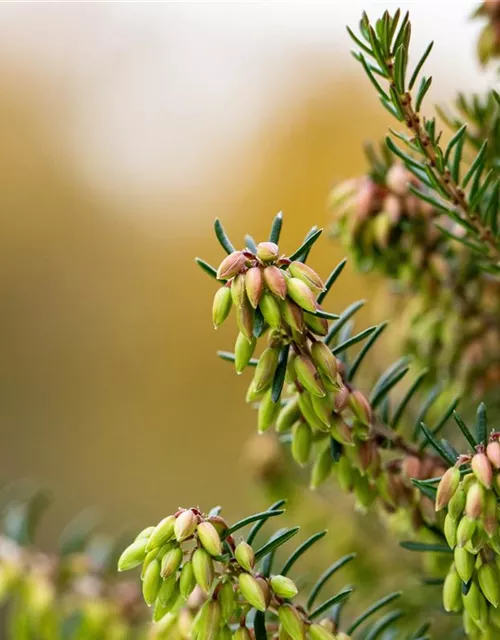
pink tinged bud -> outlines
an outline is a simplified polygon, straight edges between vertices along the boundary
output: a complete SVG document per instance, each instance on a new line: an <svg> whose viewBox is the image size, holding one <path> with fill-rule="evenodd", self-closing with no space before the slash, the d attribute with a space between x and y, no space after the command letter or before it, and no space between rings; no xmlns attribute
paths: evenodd
<svg viewBox="0 0 500 640"><path fill-rule="evenodd" d="M332 420L330 427L330 432L332 437L336 440L342 444L349 446L354 446L353 437L353 433L349 426L338 416L335 415Z"/></svg>
<svg viewBox="0 0 500 640"><path fill-rule="evenodd" d="M295 304L291 299L287 298L282 304L282 308L283 316L285 321L291 328L299 333L304 333L304 313L301 307Z"/></svg>
<svg viewBox="0 0 500 640"><path fill-rule="evenodd" d="M244 254L240 251L235 251L227 256L221 263L218 269L217 274L217 278L226 280L238 274L242 270L245 265L246 261Z"/></svg>
<svg viewBox="0 0 500 640"><path fill-rule="evenodd" d="M295 360L295 370L299 381L306 390L313 395L320 397L324 397L326 393L318 371L312 360L308 356L301 354Z"/></svg>
<svg viewBox="0 0 500 640"><path fill-rule="evenodd" d="M206 521L198 524L197 531L198 537L202 545L211 556L220 556L222 553L222 545L220 537L213 525Z"/></svg>
<svg viewBox="0 0 500 640"><path fill-rule="evenodd" d="M256 344L256 339L253 337L250 341L240 332L237 337L235 344L235 361L234 363L236 372L239 376L248 365L253 355Z"/></svg>
<svg viewBox="0 0 500 640"><path fill-rule="evenodd" d="M349 389L345 386L342 386L338 392L335 397L334 406L336 412L341 412L349 405L350 393Z"/></svg>
<svg viewBox="0 0 500 640"><path fill-rule="evenodd" d="M407 480L416 479L420 479L421 465L421 460L416 456L407 455L403 460L401 469L403 474Z"/></svg>
<svg viewBox="0 0 500 640"><path fill-rule="evenodd" d="M252 570L255 564L255 557L254 552L251 546L245 541L241 541L236 547L235 552L235 557L239 565L244 569L249 572Z"/></svg>
<svg viewBox="0 0 500 640"><path fill-rule="evenodd" d="M486 454L490 462L495 469L500 469L500 444L497 440L489 443L486 450Z"/></svg>
<svg viewBox="0 0 500 640"><path fill-rule="evenodd" d="M287 290L285 277L282 270L273 265L265 268L263 272L263 279L270 292L279 298L283 300L285 299Z"/></svg>
<svg viewBox="0 0 500 640"><path fill-rule="evenodd" d="M175 536L178 542L180 542L192 536L196 528L197 523L197 519L195 514L191 509L187 509L179 514L175 522L174 529Z"/></svg>
<svg viewBox="0 0 500 640"><path fill-rule="evenodd" d="M460 470L456 467L450 467L442 477L437 488L436 503L435 509L438 511L447 506L457 489L460 481Z"/></svg>
<svg viewBox="0 0 500 640"><path fill-rule="evenodd" d="M256 579L264 595L265 602L266 604L266 608L269 607L272 597L272 593L269 586L268 582L263 578L261 577L257 577Z"/></svg>
<svg viewBox="0 0 500 640"><path fill-rule="evenodd" d="M259 303L259 307L266 322L272 329L280 329L282 322L281 312L279 304L275 298L268 292L264 292Z"/></svg>
<svg viewBox="0 0 500 640"><path fill-rule="evenodd" d="M271 385L277 367L280 349L276 347L267 347L261 355L255 370L253 382L253 387L255 392L263 391Z"/></svg>
<svg viewBox="0 0 500 640"><path fill-rule="evenodd" d="M194 553L192 558L193 570L197 583L204 593L209 593L214 577L214 568L212 558L204 548L197 548Z"/></svg>
<svg viewBox="0 0 500 640"><path fill-rule="evenodd" d="M293 640L302 640L305 638L304 623L299 611L291 604L286 603L278 608L278 615L281 625L291 638Z"/></svg>
<svg viewBox="0 0 500 640"><path fill-rule="evenodd" d="M261 587L255 578L250 573L241 573L238 579L240 591L243 597L251 606L260 611L264 611L267 609L265 596Z"/></svg>
<svg viewBox="0 0 500 640"><path fill-rule="evenodd" d="M206 520L213 525L220 536L225 536L227 529L229 528L227 522L220 516L215 515L213 516L209 516Z"/></svg>
<svg viewBox="0 0 500 640"><path fill-rule="evenodd" d="M353 390L349 396L349 404L351 409L358 420L365 425L370 425L372 420L372 411L371 406L367 398L358 390Z"/></svg>
<svg viewBox="0 0 500 640"><path fill-rule="evenodd" d="M230 313L232 302L231 290L227 287L221 287L216 293L214 297L212 312L212 317L214 326L216 329L221 326Z"/></svg>
<svg viewBox="0 0 500 640"><path fill-rule="evenodd" d="M317 341L311 345L311 353L312 359L321 374L331 383L335 384L337 375L338 365L335 357L328 346L323 341Z"/></svg>
<svg viewBox="0 0 500 640"><path fill-rule="evenodd" d="M471 463L471 467L476 477L479 481L485 488L490 489L492 484L493 478L493 473L491 465L489 460L485 453L476 453L473 457Z"/></svg>
<svg viewBox="0 0 500 640"><path fill-rule="evenodd" d="M272 590L280 597L288 599L293 598L298 593L298 589L293 581L285 576L279 575L271 577L270 583Z"/></svg>
<svg viewBox="0 0 500 640"><path fill-rule="evenodd" d="M296 261L298 262L292 262L289 266L289 271L292 276L301 280L313 291L319 293L324 290L324 283L316 272L306 264Z"/></svg>
<svg viewBox="0 0 500 640"><path fill-rule="evenodd" d="M166 552L162 559L161 564L161 576L165 579L172 575L176 573L180 566L182 562L183 557L183 553L180 547L173 547Z"/></svg>
<svg viewBox="0 0 500 640"><path fill-rule="evenodd" d="M236 312L237 322L240 331L246 338L250 342L254 339L253 332L255 316L255 313L248 300L245 295L245 298L241 307L237 308Z"/></svg>
<svg viewBox="0 0 500 640"><path fill-rule="evenodd" d="M252 267L245 273L245 285L247 296L251 304L254 309L258 307L260 299L262 295L264 285L262 271L259 267Z"/></svg>
<svg viewBox="0 0 500 640"><path fill-rule="evenodd" d="M309 287L300 279L292 277L287 279L286 283L287 287L287 292L291 299L303 309L309 312L314 313L316 310L316 303L314 295Z"/></svg>
<svg viewBox="0 0 500 640"><path fill-rule="evenodd" d="M231 292L232 301L237 309L241 308L245 302L247 295L246 297L245 281L246 279L244 274L240 274L236 276L231 280L230 294Z"/></svg>
<svg viewBox="0 0 500 640"><path fill-rule="evenodd" d="M313 315L305 311L304 315L304 319L307 326L315 335L322 336L326 336L328 332L328 321L326 318L322 318Z"/></svg>
<svg viewBox="0 0 500 640"><path fill-rule="evenodd" d="M462 581L466 584L470 579L474 571L475 561L475 556L467 551L465 548L457 546L454 551L455 568Z"/></svg>
<svg viewBox="0 0 500 640"><path fill-rule="evenodd" d="M484 504L484 489L480 484L474 483L467 492L465 510L466 515L473 520L479 519L482 513Z"/></svg>
<svg viewBox="0 0 500 640"><path fill-rule="evenodd" d="M257 245L257 254L258 259L265 263L269 262L273 262L278 259L279 255L279 250L278 246L274 243L270 242L262 242Z"/></svg>

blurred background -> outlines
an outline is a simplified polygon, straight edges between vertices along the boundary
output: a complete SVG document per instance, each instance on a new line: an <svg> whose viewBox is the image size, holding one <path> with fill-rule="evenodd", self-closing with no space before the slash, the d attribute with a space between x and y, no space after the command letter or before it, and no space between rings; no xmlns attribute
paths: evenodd
<svg viewBox="0 0 500 640"><path fill-rule="evenodd" d="M260 459L260 443L245 444L255 431L255 415L243 401L247 383L214 355L218 348L230 348L235 337L233 326L214 332L209 318L215 286L192 262L196 254L215 264L223 257L211 230L214 217L220 216L235 244L248 232L259 239L266 235L272 216L281 208L285 213L283 250L294 250L313 223L328 228L327 195L334 182L364 171L362 141L384 137L388 122L358 64L352 59L345 24L355 24L364 8L374 17L393 3L332 1L328 3L53 3L3 4L0 8L0 228L0 405L2 413L0 475L5 482L29 476L51 490L56 500L42 533L45 544L52 545L56 530L86 505L98 505L110 532L154 522L179 505L222 503L230 517L240 516L262 502L247 458ZM489 82L475 62L474 47L480 25L466 21L475 3L450 1L400 3L412 13L415 53L421 53L430 39L438 39L429 63L434 79L430 102L447 100L458 88L479 90ZM357 297L370 296L363 321L380 314L374 281L346 272L330 299L329 311L338 311ZM313 267L325 275L344 253L326 233L314 252Z"/></svg>

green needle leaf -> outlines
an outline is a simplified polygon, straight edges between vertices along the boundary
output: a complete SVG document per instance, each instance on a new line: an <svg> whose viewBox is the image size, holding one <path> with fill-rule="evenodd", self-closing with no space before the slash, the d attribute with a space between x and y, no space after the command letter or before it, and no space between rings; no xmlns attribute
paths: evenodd
<svg viewBox="0 0 500 640"><path fill-rule="evenodd" d="M461 431L464 436L468 442L474 452L477 442L470 431L467 426L458 413L454 410L453 415L454 419Z"/></svg>
<svg viewBox="0 0 500 640"><path fill-rule="evenodd" d="M305 260L304 253L307 256L308 251L321 235L323 230L318 228L317 230L310 232L303 243L289 258L292 261L297 261L295 260L304 261Z"/></svg>
<svg viewBox="0 0 500 640"><path fill-rule="evenodd" d="M280 352L277 366L272 385L271 398L273 403L278 402L283 388L288 360L290 345L288 344L283 347Z"/></svg>
<svg viewBox="0 0 500 640"><path fill-rule="evenodd" d="M419 73L422 67L431 51L433 47L434 42L431 42L426 49L423 55L417 64L415 69L411 77L408 87L410 91L413 87L417 79Z"/></svg>
<svg viewBox="0 0 500 640"><path fill-rule="evenodd" d="M340 603L348 599L353 590L354 589L350 588L342 591L333 596L320 605L310 613L308 617L312 620L320 616L328 610L332 605Z"/></svg>
<svg viewBox="0 0 500 640"><path fill-rule="evenodd" d="M224 250L229 254L236 250L230 241L219 219L216 219L214 223L214 228L216 236Z"/></svg>
<svg viewBox="0 0 500 640"><path fill-rule="evenodd" d="M279 244L280 235L283 221L283 213L280 211L275 217L273 221L269 238L269 241L274 243Z"/></svg>
<svg viewBox="0 0 500 640"><path fill-rule="evenodd" d="M326 296L339 276L343 270L346 264L347 260L345 257L340 263L336 266L328 277L325 283L325 287L324 291L320 292L317 298L317 302L320 304Z"/></svg>
<svg viewBox="0 0 500 640"><path fill-rule="evenodd" d="M259 519L255 523L249 532L246 540L248 544L252 544L253 541L267 520L267 518L263 519ZM266 513L271 512L277 512L280 508L286 504L286 500L282 499L283 500L279 500L270 506ZM285 513L283 509L280 513Z"/></svg>
<svg viewBox="0 0 500 640"><path fill-rule="evenodd" d="M356 373L363 361L365 357L387 326L388 322L383 322L385 323L380 324L356 357L349 370L348 375L348 380L351 381L353 380Z"/></svg>
<svg viewBox="0 0 500 640"><path fill-rule="evenodd" d="M215 279L217 279L217 270L208 263L202 259L196 256L195 261L198 265L199 265L201 269L207 273L210 276Z"/></svg>
<svg viewBox="0 0 500 640"><path fill-rule="evenodd" d="M284 530L280 535L273 539L272 539L255 552L255 558L256 562L275 550L280 546L284 544L290 539L297 534L301 527L295 527L288 529Z"/></svg>
<svg viewBox="0 0 500 640"><path fill-rule="evenodd" d="M375 603L359 616L351 625L347 631L347 635L352 635L355 630L367 619L372 615L388 604L389 604L401 596L403 592L394 592L382 598Z"/></svg>
<svg viewBox="0 0 500 640"><path fill-rule="evenodd" d="M330 344L334 338L341 329L360 308L365 304L366 300L361 300L352 304L344 310L339 319L331 326L329 331L327 335L324 340L325 344Z"/></svg>
<svg viewBox="0 0 500 640"><path fill-rule="evenodd" d="M223 360L230 362L235 362L236 357L234 353L233 352L223 351L220 350L216 352L218 357L219 357ZM256 367L258 363L258 359L254 358L253 358L248 362L248 366L255 367Z"/></svg>
<svg viewBox="0 0 500 640"><path fill-rule="evenodd" d="M486 405L482 401L477 410L475 428L476 426L476 438L478 443L486 445L487 433L487 420Z"/></svg>
<svg viewBox="0 0 500 640"><path fill-rule="evenodd" d="M282 568L279 572L280 575L287 575L297 560L314 544L321 539L326 535L327 530L316 533L309 538L296 549L288 559L285 563Z"/></svg>
<svg viewBox="0 0 500 640"><path fill-rule="evenodd" d="M453 550L449 546L445 544L433 543L424 543L413 541L401 541L400 546L404 549L409 551L420 552L430 552L449 553L453 553Z"/></svg>
<svg viewBox="0 0 500 640"><path fill-rule="evenodd" d="M421 421L420 426L423 432L429 443L442 458L447 462L449 466L453 466L457 460L453 456L448 453L441 443L436 440L426 425Z"/></svg>
<svg viewBox="0 0 500 640"><path fill-rule="evenodd" d="M397 427L406 407L421 385L423 381L429 370L425 368L416 378L400 402L396 410L395 411L390 425L393 430L397 430Z"/></svg>
<svg viewBox="0 0 500 640"><path fill-rule="evenodd" d="M232 534L242 528L256 521L260 524L264 524L269 518L278 516L284 513L284 510L276 509L270 509L270 510L251 515L238 521L230 527L229 527L225 533L225 537Z"/></svg>
<svg viewBox="0 0 500 640"><path fill-rule="evenodd" d="M254 624L253 628L255 637L255 640L268 640L265 618L265 612L256 611L254 618Z"/></svg>
<svg viewBox="0 0 500 640"><path fill-rule="evenodd" d="M392 623L399 619L403 616L403 610L396 610L391 612L390 612L384 616L373 625L366 637L365 640L375 640L380 637L380 634L393 624Z"/></svg>
<svg viewBox="0 0 500 640"><path fill-rule="evenodd" d="M341 568L356 557L357 553L351 553L344 556L338 560L322 574L312 588L307 603L307 609L309 610L313 605L321 590L330 578Z"/></svg>
<svg viewBox="0 0 500 640"><path fill-rule="evenodd" d="M375 332L378 328L378 324L370 327L346 340L332 349L332 354L336 355L356 344Z"/></svg>

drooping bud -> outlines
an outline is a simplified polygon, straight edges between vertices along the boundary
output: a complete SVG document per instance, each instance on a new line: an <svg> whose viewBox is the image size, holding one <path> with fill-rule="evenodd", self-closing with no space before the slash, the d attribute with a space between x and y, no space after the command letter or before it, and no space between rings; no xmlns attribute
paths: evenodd
<svg viewBox="0 0 500 640"><path fill-rule="evenodd" d="M161 585L160 564L158 560L153 560L149 565L145 573L142 585L143 598L148 606L152 606L156 599Z"/></svg>
<svg viewBox="0 0 500 640"><path fill-rule="evenodd" d="M284 433L290 429L300 416L300 411L298 401L298 397L295 397L290 400L285 405L280 411L276 421L276 431L279 433Z"/></svg>
<svg viewBox="0 0 500 640"><path fill-rule="evenodd" d="M228 255L221 263L218 269L217 274L217 279L222 279L226 280L238 274L242 269L245 265L246 261L244 254L240 251L235 251Z"/></svg>
<svg viewBox="0 0 500 640"><path fill-rule="evenodd" d="M264 596L266 607L266 608L269 607L272 597L272 593L268 583L267 580L260 576L259 575L256 579L259 585Z"/></svg>
<svg viewBox="0 0 500 640"><path fill-rule="evenodd" d="M477 520L474 520L465 515L460 519L457 529L457 545L462 548L472 537L476 530L477 524Z"/></svg>
<svg viewBox="0 0 500 640"><path fill-rule="evenodd" d="M220 537L225 537L226 532L229 527L225 519L218 515L209 515L206 520L211 523L215 528Z"/></svg>
<svg viewBox="0 0 500 640"><path fill-rule="evenodd" d="M324 483L332 471L333 467L333 463L330 451L330 447L329 445L322 450L322 451L316 459L311 470L310 487L312 490L316 490L320 485Z"/></svg>
<svg viewBox="0 0 500 640"><path fill-rule="evenodd" d="M237 374L239 375L244 371L253 355L256 344L256 340L253 336L250 341L240 332L237 337L235 344L235 369Z"/></svg>
<svg viewBox="0 0 500 640"><path fill-rule="evenodd" d="M495 493L491 492L486 492L484 505L483 510L483 526L487 534L491 537L496 531L498 526L497 503L497 499Z"/></svg>
<svg viewBox="0 0 500 640"><path fill-rule="evenodd" d="M197 531L198 537L202 545L211 556L218 556L222 554L222 543L220 537L215 528L211 523L205 521L198 524Z"/></svg>
<svg viewBox="0 0 500 640"><path fill-rule="evenodd" d="M286 296L286 280L282 270L273 265L272 266L268 266L264 269L263 276L264 281L270 292L282 300L284 300Z"/></svg>
<svg viewBox="0 0 500 640"><path fill-rule="evenodd" d="M197 522L196 516L191 509L188 509L180 513L175 522L174 527L175 538L176 538L178 542L181 542L192 536L196 528Z"/></svg>
<svg viewBox="0 0 500 640"><path fill-rule="evenodd" d="M442 477L439 483L437 490L435 509L438 511L447 506L458 487L460 480L460 470L455 466L448 469Z"/></svg>
<svg viewBox="0 0 500 640"><path fill-rule="evenodd" d="M232 302L231 290L226 286L219 288L214 297L213 303L212 314L213 324L216 329L221 326L230 313Z"/></svg>
<svg viewBox="0 0 500 640"><path fill-rule="evenodd" d="M474 571L475 559L474 555L468 552L465 548L457 546L454 551L454 558L456 571L464 583L468 583Z"/></svg>
<svg viewBox="0 0 500 640"><path fill-rule="evenodd" d="M266 322L272 329L280 329L282 322L281 310L278 302L271 293L264 291L260 300L259 307Z"/></svg>
<svg viewBox="0 0 500 640"><path fill-rule="evenodd" d="M294 277L286 279L287 291L288 296L299 306L306 311L313 313L316 311L316 303L314 295L309 287L301 280Z"/></svg>
<svg viewBox="0 0 500 640"><path fill-rule="evenodd" d="M148 541L146 537L141 539L137 540L127 547L122 553L118 561L118 570L120 572L129 570L141 564L144 560L146 556L146 549Z"/></svg>
<svg viewBox="0 0 500 640"><path fill-rule="evenodd" d="M327 629L319 624L314 623L309 626L308 631L309 636L311 640L337 640L338 636L335 635Z"/></svg>
<svg viewBox="0 0 500 640"><path fill-rule="evenodd" d="M272 382L278 363L280 349L277 347L267 347L260 357L254 373L253 386L256 392L262 391L268 388Z"/></svg>
<svg viewBox="0 0 500 640"><path fill-rule="evenodd" d="M298 403L302 416L313 430L323 431L327 431L328 429L322 419L318 417L312 403L312 396L306 391L302 391L298 397Z"/></svg>
<svg viewBox="0 0 500 640"><path fill-rule="evenodd" d="M457 534L458 522L450 516L449 512L445 517L444 524L444 533L446 540L451 549L455 547L457 539Z"/></svg>
<svg viewBox="0 0 500 640"><path fill-rule="evenodd" d="M250 573L241 573L238 578L240 591L242 595L250 605L260 611L266 611L266 603L264 594L257 580Z"/></svg>
<svg viewBox="0 0 500 640"><path fill-rule="evenodd" d="M145 528L136 536L135 541L138 541L144 538L150 539L149 538L156 527L154 526L149 526Z"/></svg>
<svg viewBox="0 0 500 640"><path fill-rule="evenodd" d="M172 575L176 573L182 563L183 555L182 549L178 546L175 546L167 551L163 557L161 563L161 576L165 579Z"/></svg>
<svg viewBox="0 0 500 640"><path fill-rule="evenodd" d="M253 309L245 295L242 306L238 308L236 313L237 323L240 331L250 343L253 339L253 331L255 319L255 313Z"/></svg>
<svg viewBox="0 0 500 640"><path fill-rule="evenodd" d="M468 490L466 498L465 513L470 519L475 520L479 519L482 514L484 503L484 488L478 483L474 483Z"/></svg>
<svg viewBox="0 0 500 640"><path fill-rule="evenodd" d="M302 262L294 261L289 266L289 271L292 276L301 280L314 292L319 293L324 290L324 284L319 275L310 267Z"/></svg>
<svg viewBox="0 0 500 640"><path fill-rule="evenodd" d="M482 621L483 615L487 609L485 600L477 584L473 581L467 593L462 596L462 598L465 610L469 613L473 620L477 623Z"/></svg>
<svg viewBox="0 0 500 640"><path fill-rule="evenodd" d="M462 594L462 581L454 566L452 566L445 579L443 587L443 606L446 612L459 612L462 607L461 592Z"/></svg>
<svg viewBox="0 0 500 640"><path fill-rule="evenodd" d="M334 407L337 412L341 412L349 405L349 401L351 393L347 386L342 386L335 396L335 400Z"/></svg>
<svg viewBox="0 0 500 640"><path fill-rule="evenodd" d="M343 491L347 492L351 491L353 487L354 475L354 471L349 461L345 455L342 455L336 466L337 478L339 485Z"/></svg>
<svg viewBox="0 0 500 640"><path fill-rule="evenodd" d="M282 303L281 307L284 320L291 328L301 334L304 332L304 313L301 307L287 297Z"/></svg>
<svg viewBox="0 0 500 640"><path fill-rule="evenodd" d="M298 590L295 584L292 580L285 576L279 575L272 577L270 581L271 587L276 594L280 597L288 599L293 597L298 594Z"/></svg>
<svg viewBox="0 0 500 640"><path fill-rule="evenodd" d="M307 326L315 335L322 336L326 336L328 332L328 319L319 317L305 311L304 316L304 320Z"/></svg>
<svg viewBox="0 0 500 640"><path fill-rule="evenodd" d="M169 602L176 591L177 580L175 575L170 575L167 579L163 580L160 589L158 593L157 599L165 606Z"/></svg>
<svg viewBox="0 0 500 640"><path fill-rule="evenodd" d="M214 568L212 558L204 548L197 548L194 553L192 559L193 571L197 583L205 593L209 593L214 577Z"/></svg>
<svg viewBox="0 0 500 640"><path fill-rule="evenodd" d="M245 627L240 626L235 632L233 635L233 640L252 640L252 637L249 630Z"/></svg>
<svg viewBox="0 0 500 640"><path fill-rule="evenodd" d="M247 296L253 308L257 308L262 295L264 285L262 272L259 267L252 267L245 273L245 287Z"/></svg>
<svg viewBox="0 0 500 640"><path fill-rule="evenodd" d="M301 616L297 609L293 605L286 603L279 607L278 612L278 616L281 624L287 633L291 636L292 640L303 640L305 636L304 629L304 624Z"/></svg>
<svg viewBox="0 0 500 640"><path fill-rule="evenodd" d="M174 534L174 527L176 520L175 515L170 515L159 522L149 537L146 549L148 552L156 548L161 546L173 538Z"/></svg>
<svg viewBox="0 0 500 640"><path fill-rule="evenodd" d="M295 360L295 369L299 381L307 391L313 395L324 397L326 393L318 371L316 367L310 358L304 354L300 354Z"/></svg>
<svg viewBox="0 0 500 640"><path fill-rule="evenodd" d="M270 262L274 262L279 256L279 248L275 243L271 242L262 242L257 245L257 250L256 254L259 260L265 263Z"/></svg>
<svg viewBox="0 0 500 640"><path fill-rule="evenodd" d="M490 489L492 484L493 477L493 473L491 465L489 460L485 453L480 452L475 454L472 459L471 463L471 467L476 477L479 481L485 488Z"/></svg>
<svg viewBox="0 0 500 640"><path fill-rule="evenodd" d="M187 561L189 562L185 562L181 570L179 581L180 595L186 600L190 596L196 585L196 579L194 575L193 565L191 561Z"/></svg>
<svg viewBox="0 0 500 640"><path fill-rule="evenodd" d="M272 390L268 390L265 394L259 406L258 413L258 429L259 433L265 432L274 422L281 408L280 402L273 402L272 397Z"/></svg>
<svg viewBox="0 0 500 640"><path fill-rule="evenodd" d="M204 603L200 612L201 613L197 628L198 630L198 636L204 640L216 640L220 625L221 617L221 611L219 601L211 599Z"/></svg>
<svg viewBox="0 0 500 640"><path fill-rule="evenodd" d="M465 506L466 498L466 494L463 488L460 485L450 500L448 504L448 513L453 519L457 520L461 516Z"/></svg>
<svg viewBox="0 0 500 640"><path fill-rule="evenodd" d="M141 580L143 579L146 571L150 563L157 558L159 554L159 549L155 549L149 552L148 552L143 562L141 570ZM167 548L170 546L168 542L166 546Z"/></svg>
<svg viewBox="0 0 500 640"><path fill-rule="evenodd" d="M221 610L222 618L226 623L231 619L234 613L236 605L234 592L233 587L231 583L226 581L227 582L223 582L218 593L218 598L221 605Z"/></svg>
<svg viewBox="0 0 500 640"><path fill-rule="evenodd" d="M500 576L497 569L492 564L484 563L478 568L477 576L480 588L486 599L496 608L500 602Z"/></svg>
<svg viewBox="0 0 500 640"><path fill-rule="evenodd" d="M486 454L492 466L496 469L500 469L500 443L497 441L493 441L488 444L486 450Z"/></svg>
<svg viewBox="0 0 500 640"><path fill-rule="evenodd" d="M401 470L403 475L407 480L418 479L420 478L421 468L422 467L421 460L417 456L411 455L407 455L404 459L402 463Z"/></svg>
<svg viewBox="0 0 500 640"><path fill-rule="evenodd" d="M353 390L349 395L349 406L358 420L363 424L370 425L372 420L372 411L370 403L363 393L358 390Z"/></svg>
<svg viewBox="0 0 500 640"><path fill-rule="evenodd" d="M235 557L240 566L244 569L249 572L253 569L255 562L255 557L254 552L251 546L245 541L241 541L236 547L235 552Z"/></svg>
<svg viewBox="0 0 500 640"><path fill-rule="evenodd" d="M300 465L305 465L308 461L312 444L312 435L310 427L306 423L301 421L302 422L297 422L293 429L291 451L293 459Z"/></svg>
<svg viewBox="0 0 500 640"><path fill-rule="evenodd" d="M323 397L313 396L309 396L310 398L312 407L316 415L323 423L325 427L323 430L328 431L330 428L332 421L332 413L333 401L330 393Z"/></svg>
<svg viewBox="0 0 500 640"><path fill-rule="evenodd" d="M230 290L233 303L237 309L241 308L247 298L246 293L245 287L245 283L246 279L244 274L239 274L233 278L231 282L231 286Z"/></svg>
<svg viewBox="0 0 500 640"><path fill-rule="evenodd" d="M349 446L354 446L353 433L351 429L344 421L341 417L336 414L333 417L330 427L330 433L332 437L340 443Z"/></svg>
<svg viewBox="0 0 500 640"><path fill-rule="evenodd" d="M337 361L330 349L323 341L315 341L311 347L311 355L314 363L320 372L331 384L336 385L337 372L338 366Z"/></svg>

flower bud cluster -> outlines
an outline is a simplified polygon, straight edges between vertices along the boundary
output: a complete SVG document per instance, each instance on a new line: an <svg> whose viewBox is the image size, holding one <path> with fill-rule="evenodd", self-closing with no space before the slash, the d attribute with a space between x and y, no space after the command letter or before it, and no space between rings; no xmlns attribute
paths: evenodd
<svg viewBox="0 0 500 640"><path fill-rule="evenodd" d="M497 434L493 434L486 448L479 444L473 456L460 456L455 466L448 469L441 479L436 494L436 511L447 509L443 527L445 537L454 554L454 560L446 577L443 588L443 602L445 610L451 612L463 612L464 629L471 638L497 637L500 632L500 551L499 516L497 497L500 486L500 445ZM458 467L470 462L470 467L464 475Z"/></svg>
<svg viewBox="0 0 500 640"><path fill-rule="evenodd" d="M237 541L228 533L229 529L224 519L218 515L204 515L197 508L182 509L140 532L136 538L122 553L118 563L119 570L124 571L141 566L142 594L147 605L153 608L152 638L173 638L180 640L253 640L255 636L252 625L247 620L250 611L273 612L273 622L269 624L269 630L292 640L349 640L345 634L338 634L336 624L328 618L312 622L302 607L292 602L299 592L293 580L283 575L265 576L256 569L256 556L253 547L244 540Z"/></svg>
<svg viewBox="0 0 500 640"><path fill-rule="evenodd" d="M485 65L492 59L498 59L500 56L500 2L497 0L484 0L475 11L474 17L481 17L486 18L487 22L482 29L477 44L477 52L481 64Z"/></svg>

